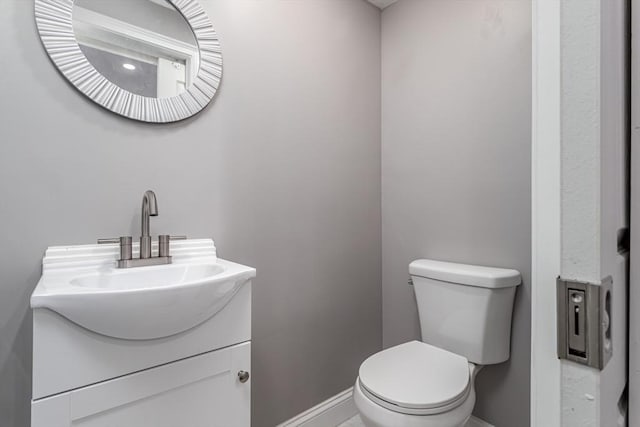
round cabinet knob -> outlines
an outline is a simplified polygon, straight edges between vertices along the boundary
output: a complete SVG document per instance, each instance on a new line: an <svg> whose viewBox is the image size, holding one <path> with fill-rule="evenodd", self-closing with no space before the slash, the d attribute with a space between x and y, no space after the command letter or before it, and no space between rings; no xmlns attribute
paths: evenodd
<svg viewBox="0 0 640 427"><path fill-rule="evenodd" d="M243 371L239 371L238 374L238 378L241 383L245 383L249 380L250 376L249 372Z"/></svg>

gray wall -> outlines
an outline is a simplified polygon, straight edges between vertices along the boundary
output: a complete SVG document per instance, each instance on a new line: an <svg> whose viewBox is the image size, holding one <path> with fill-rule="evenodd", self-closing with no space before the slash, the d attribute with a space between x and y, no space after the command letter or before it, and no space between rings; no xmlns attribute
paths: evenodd
<svg viewBox="0 0 640 427"><path fill-rule="evenodd" d="M139 233L139 207L143 191L151 187L159 196L160 217L152 219L152 231L215 237L220 256L257 267L258 276L254 283L253 412L255 427L271 426L352 385L360 362L381 347L380 124L380 11L360 0L268 1L240 0L202 0L221 36L225 62L224 82L215 103L194 119L173 125L151 126L120 118L93 104L71 88L50 63L35 32L32 0L1 0L0 9L0 63L2 67L0 115L0 426L27 427L29 418L31 341L29 297L40 275L40 260L47 245L90 243L97 238Z"/></svg>
<svg viewBox="0 0 640 427"><path fill-rule="evenodd" d="M420 336L415 297L407 282L409 261L420 257L514 268L522 271L524 283L517 293L513 325L511 358L509 362L484 368L477 378L478 399L475 414L499 427L529 426L530 318L530 207L531 23L531 3L526 0L401 0L382 13L382 106L383 296L383 343L388 347Z"/></svg>

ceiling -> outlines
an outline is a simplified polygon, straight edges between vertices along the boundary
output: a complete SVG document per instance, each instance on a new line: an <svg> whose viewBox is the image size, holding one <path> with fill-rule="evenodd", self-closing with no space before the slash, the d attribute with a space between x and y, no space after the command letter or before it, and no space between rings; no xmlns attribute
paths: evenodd
<svg viewBox="0 0 640 427"><path fill-rule="evenodd" d="M368 0L368 1L381 9L383 9L388 6L396 2L398 0Z"/></svg>

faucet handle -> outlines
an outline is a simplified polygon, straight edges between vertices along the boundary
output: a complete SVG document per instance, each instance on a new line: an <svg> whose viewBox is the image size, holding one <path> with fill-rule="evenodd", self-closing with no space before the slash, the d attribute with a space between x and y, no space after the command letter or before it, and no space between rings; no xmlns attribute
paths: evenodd
<svg viewBox="0 0 640 427"><path fill-rule="evenodd" d="M98 239L97 242L99 244L116 244L120 243L120 238L101 238L103 239Z"/></svg>
<svg viewBox="0 0 640 427"><path fill-rule="evenodd" d="M132 260L132 236L122 236L118 238L114 238L98 239L98 244L120 244L120 260Z"/></svg>
<svg viewBox="0 0 640 427"><path fill-rule="evenodd" d="M176 236L164 235L158 235L158 257L170 257L170 241L175 240L186 240L188 236L180 235Z"/></svg>

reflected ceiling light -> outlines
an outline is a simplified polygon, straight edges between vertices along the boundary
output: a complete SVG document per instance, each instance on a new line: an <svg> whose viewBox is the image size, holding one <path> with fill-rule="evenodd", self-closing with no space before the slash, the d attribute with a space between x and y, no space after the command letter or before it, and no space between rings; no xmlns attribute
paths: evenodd
<svg viewBox="0 0 640 427"><path fill-rule="evenodd" d="M136 66L132 64L128 63L125 63L121 66L126 69L132 71L136 69Z"/></svg>

